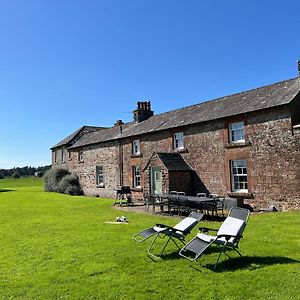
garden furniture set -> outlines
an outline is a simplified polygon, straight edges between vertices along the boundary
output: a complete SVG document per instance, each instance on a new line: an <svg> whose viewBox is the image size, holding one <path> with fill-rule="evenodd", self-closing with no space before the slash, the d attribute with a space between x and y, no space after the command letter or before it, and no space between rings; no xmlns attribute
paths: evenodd
<svg viewBox="0 0 300 300"><path fill-rule="evenodd" d="M204 227L199 228L200 232L191 240L186 245L185 238L203 217L202 213L193 212L173 227L163 224L159 224L143 230L132 237L137 242L142 243L153 236L154 237L146 253L153 259L161 257L170 240L176 245L179 250L179 255L191 261L196 262L204 253L209 248L214 246L219 253L214 268L216 268L223 253L229 258L228 250L234 250L241 258L242 256L238 249L239 243L250 216L250 211L247 209L236 207L232 207L230 210L228 215L218 230ZM168 237L159 255L155 255L152 251L154 245L158 238L164 239L162 238ZM180 241L183 245L182 249L175 241ZM214 235L207 234L212 231L217 233Z"/></svg>

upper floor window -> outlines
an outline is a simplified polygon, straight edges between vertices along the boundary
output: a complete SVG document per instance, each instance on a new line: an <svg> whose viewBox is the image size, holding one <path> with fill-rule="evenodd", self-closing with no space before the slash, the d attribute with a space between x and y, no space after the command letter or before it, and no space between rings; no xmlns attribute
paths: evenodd
<svg viewBox="0 0 300 300"><path fill-rule="evenodd" d="M231 170L232 186L232 190L235 192L248 192L248 188L247 165L247 161L245 160L232 160L231 163Z"/></svg>
<svg viewBox="0 0 300 300"><path fill-rule="evenodd" d="M238 122L229 124L229 135L230 143L241 143L245 142L245 125L243 121L242 122Z"/></svg>
<svg viewBox="0 0 300 300"><path fill-rule="evenodd" d="M138 140L133 140L132 147L132 153L135 155L139 155L141 153L140 148L140 140L136 139Z"/></svg>
<svg viewBox="0 0 300 300"><path fill-rule="evenodd" d="M54 150L54 163L57 163L57 150Z"/></svg>
<svg viewBox="0 0 300 300"><path fill-rule="evenodd" d="M184 133L182 132L178 132L174 134L173 139L173 144L174 150L183 150L184 148Z"/></svg>
<svg viewBox="0 0 300 300"><path fill-rule="evenodd" d="M99 186L104 186L104 177L103 166L96 166L96 185Z"/></svg>
<svg viewBox="0 0 300 300"><path fill-rule="evenodd" d="M65 161L64 154L64 150L62 147L61 152L61 162L64 163Z"/></svg>
<svg viewBox="0 0 300 300"><path fill-rule="evenodd" d="M134 166L133 169L133 187L136 188L141 188L141 171L139 166Z"/></svg>
<svg viewBox="0 0 300 300"><path fill-rule="evenodd" d="M84 160L84 152L83 151L79 151L78 157L79 161L79 162L83 162Z"/></svg>

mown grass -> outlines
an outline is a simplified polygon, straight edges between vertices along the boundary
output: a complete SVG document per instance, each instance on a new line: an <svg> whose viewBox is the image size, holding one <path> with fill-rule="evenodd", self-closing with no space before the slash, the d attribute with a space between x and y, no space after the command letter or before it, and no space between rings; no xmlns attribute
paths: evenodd
<svg viewBox="0 0 300 300"><path fill-rule="evenodd" d="M233 253L234 259L228 261L224 256L216 272L211 270L218 253L211 251L196 264L190 263L178 256L176 248L170 245L167 249L164 259L154 262L145 255L148 244L138 244L131 240L131 236L142 229L157 223L167 223L172 225L178 222L177 218L166 217L132 212L122 212L112 207L113 200L71 196L44 192L41 179L24 179L8 180L0 180L0 279L0 299L187 299L299 299L300 279L300 238L299 234L300 212L252 214L243 238L240 244L240 248L245 257L241 260ZM129 224L125 225L104 224L123 214L129 219ZM202 224L218 228L220 224L216 222ZM195 235L196 229L190 236L190 239Z"/></svg>

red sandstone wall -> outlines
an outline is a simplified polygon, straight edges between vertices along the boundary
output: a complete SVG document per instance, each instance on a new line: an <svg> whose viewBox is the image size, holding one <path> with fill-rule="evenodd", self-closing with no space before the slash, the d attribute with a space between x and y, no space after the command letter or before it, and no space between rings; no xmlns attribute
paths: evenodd
<svg viewBox="0 0 300 300"><path fill-rule="evenodd" d="M77 173L86 194L113 197L115 193L115 189L121 182L120 175L120 159L123 164L123 185L128 185L132 187L132 166L137 165L144 169L154 152L173 152L173 146L172 136L175 132L184 131L186 149L180 153L195 171L192 182L193 195L204 188L209 192L225 196L231 194L230 160L237 159L248 159L248 185L249 193L245 196L251 205L259 207L267 207L272 204L282 209L300 208L300 130L292 131L291 116L287 108L277 109L270 110L239 117L202 124L198 124L178 129L159 132L123 140L123 159L121 159L118 142L111 142L84 148L85 158L83 163L78 162L78 152L73 152L69 161L66 153L66 164L57 163L54 167L69 166L70 170ZM246 144L234 146L228 144L228 123L244 120L246 124ZM146 168L141 177L143 189L134 191L134 198L142 198L142 194L149 191L149 175ZM96 187L95 173L96 165L104 165L105 175L105 188ZM132 156L132 139L141 139L141 156ZM164 182L164 189L168 192L168 185ZM163 179L168 181L168 173Z"/></svg>
<svg viewBox="0 0 300 300"><path fill-rule="evenodd" d="M71 159L69 162L70 170L78 175L80 183L86 195L115 198L116 189L120 181L119 176L120 172L119 167L119 150L117 142L107 142L101 144L101 147L98 145L87 146L82 149L84 152L84 161L79 163L78 156L78 151L73 151L71 154ZM104 174L104 187L96 186L96 166L103 166Z"/></svg>

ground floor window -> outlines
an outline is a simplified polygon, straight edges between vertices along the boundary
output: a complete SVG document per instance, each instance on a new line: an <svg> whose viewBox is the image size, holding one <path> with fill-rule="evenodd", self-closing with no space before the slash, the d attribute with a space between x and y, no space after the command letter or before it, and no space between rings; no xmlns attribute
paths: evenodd
<svg viewBox="0 0 300 300"><path fill-rule="evenodd" d="M96 166L96 185L99 186L104 186L104 179L103 166Z"/></svg>
<svg viewBox="0 0 300 300"><path fill-rule="evenodd" d="M232 160L231 163L231 170L232 186L232 190L235 192L248 192L248 186L247 167L247 161L245 160Z"/></svg>
<svg viewBox="0 0 300 300"><path fill-rule="evenodd" d="M138 166L134 166L133 169L133 187L136 188L140 188L141 186L141 174L140 167Z"/></svg>

